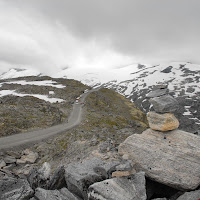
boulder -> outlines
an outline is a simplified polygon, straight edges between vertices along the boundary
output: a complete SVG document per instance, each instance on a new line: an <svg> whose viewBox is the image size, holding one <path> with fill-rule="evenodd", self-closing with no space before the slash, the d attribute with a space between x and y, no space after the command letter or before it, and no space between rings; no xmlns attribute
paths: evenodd
<svg viewBox="0 0 200 200"><path fill-rule="evenodd" d="M49 182L50 176L50 166L49 164L45 162L42 166L41 168L37 169L38 168L33 168L30 172L27 177L28 182L29 182L31 187L34 189L38 188L39 187L43 188L48 189Z"/></svg>
<svg viewBox="0 0 200 200"><path fill-rule="evenodd" d="M177 200L199 200L200 198L200 190L195 190L197 191L187 192L180 196Z"/></svg>
<svg viewBox="0 0 200 200"><path fill-rule="evenodd" d="M179 122L177 118L171 113L160 114L153 112L149 112L147 115L147 119L149 123L149 127L154 130L163 131L167 131L177 129L179 126Z"/></svg>
<svg viewBox="0 0 200 200"><path fill-rule="evenodd" d="M179 106L178 105L178 101L171 96L169 95L162 95L164 96L156 97L152 98L149 100L151 104L152 104L155 111L159 113L173 112L177 110Z"/></svg>
<svg viewBox="0 0 200 200"><path fill-rule="evenodd" d="M162 96L167 94L168 93L168 89L164 88L166 89L159 89L152 91L145 96L148 98L150 98Z"/></svg>
<svg viewBox="0 0 200 200"><path fill-rule="evenodd" d="M117 162L107 163L97 158L92 158L94 159L87 160L81 161L83 162L73 163L69 164L65 169L65 178L67 185L68 188L71 192L84 199L87 199L87 190L89 186L96 182L102 181L103 180L109 177L109 173L110 175L114 170L115 172L115 167L120 164Z"/></svg>
<svg viewBox="0 0 200 200"><path fill-rule="evenodd" d="M145 179L144 173L140 172L128 178L123 177L119 178L108 179L101 182L95 183L89 187L88 198L90 200L104 200L102 199L111 200L146 200Z"/></svg>
<svg viewBox="0 0 200 200"><path fill-rule="evenodd" d="M65 185L66 187L65 175L65 171L64 166L62 166L57 169L56 170L53 175L50 179L49 185L48 188L49 189L51 190L63 188Z"/></svg>
<svg viewBox="0 0 200 200"><path fill-rule="evenodd" d="M199 186L200 182L200 137L190 133L179 130L170 131L165 134L161 132L148 129L141 134L135 134L127 138L124 142L120 144L118 150L121 155L125 155L130 159L131 159L135 167L145 172L146 176L153 180L171 187L181 190L194 190Z"/></svg>
<svg viewBox="0 0 200 200"><path fill-rule="evenodd" d="M33 196L34 191L33 191L28 183L25 179L20 179L8 177L6 178L0 179L0 199L5 200L21 200L28 199Z"/></svg>

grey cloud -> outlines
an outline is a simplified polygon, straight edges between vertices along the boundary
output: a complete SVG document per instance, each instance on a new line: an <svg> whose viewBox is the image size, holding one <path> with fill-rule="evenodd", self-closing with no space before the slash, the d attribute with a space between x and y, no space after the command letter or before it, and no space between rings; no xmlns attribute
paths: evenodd
<svg viewBox="0 0 200 200"><path fill-rule="evenodd" d="M106 40L110 42L110 48L122 54L135 57L142 61L148 61L159 62L165 60L175 60L200 62L198 54L200 50L200 42L199 38L200 32L200 11L199 13L200 4L200 0L56 0L15 0L6 0L10 7L17 8L18 10L31 18L44 21L51 26L57 28L57 23L61 24L76 38L81 41L90 41L94 39L99 42Z"/></svg>

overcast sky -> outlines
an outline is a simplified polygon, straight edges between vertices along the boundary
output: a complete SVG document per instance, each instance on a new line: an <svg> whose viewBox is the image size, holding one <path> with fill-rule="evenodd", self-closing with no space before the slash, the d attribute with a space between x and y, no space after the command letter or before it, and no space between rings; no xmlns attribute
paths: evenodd
<svg viewBox="0 0 200 200"><path fill-rule="evenodd" d="M11 67L21 67L26 66L39 69L43 72L54 72L59 69L66 66L75 67L110 67L128 64L135 62L155 64L166 61L188 61L200 64L200 0L0 0L0 72L5 71Z"/></svg>

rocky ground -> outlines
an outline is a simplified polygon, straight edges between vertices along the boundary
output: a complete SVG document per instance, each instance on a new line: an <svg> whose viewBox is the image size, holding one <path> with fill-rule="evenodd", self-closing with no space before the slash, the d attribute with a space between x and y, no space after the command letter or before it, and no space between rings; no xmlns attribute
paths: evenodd
<svg viewBox="0 0 200 200"><path fill-rule="evenodd" d="M10 151L1 153L0 169L0 199L13 199L52 200L56 199L67 200L135 200L198 200L200 197L200 179L199 174L200 170L199 165L200 156L199 136L191 133L177 130L162 132L149 129L146 114L141 111L132 103L124 97L113 91L106 89L102 89L92 93L87 97L84 107L84 114L82 123L77 127L63 134L38 143L26 150L20 151Z"/></svg>
<svg viewBox="0 0 200 200"><path fill-rule="evenodd" d="M71 111L72 105L75 101L76 97L80 96L88 87L75 80L59 79L53 79L49 77L23 77L13 79L1 80L0 83L3 83L1 87L0 86L0 91L7 90L13 90L21 94L30 94L30 96L25 96L23 97L11 95L3 96L0 99L0 137L28 131L33 129L44 128L59 124L66 121ZM55 81L56 83L64 86L63 88L59 88L51 86L33 85L25 85L17 84L17 81L44 81L48 80ZM65 100L59 103L60 102L51 103L41 99L31 96L31 94L44 95L51 98L57 98ZM49 94L49 91L53 92L53 94ZM15 83L8 83L15 81Z"/></svg>

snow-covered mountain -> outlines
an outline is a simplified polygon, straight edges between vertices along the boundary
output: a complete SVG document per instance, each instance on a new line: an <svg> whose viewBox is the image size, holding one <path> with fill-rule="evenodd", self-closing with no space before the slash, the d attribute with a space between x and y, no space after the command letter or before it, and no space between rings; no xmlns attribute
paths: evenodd
<svg viewBox="0 0 200 200"><path fill-rule="evenodd" d="M69 68L54 75L61 78L64 73L66 77L76 79L80 81L85 84L92 86L97 86L101 85L107 88L113 89L119 93L125 96L134 102L139 107L144 111L147 112L150 110L150 105L148 100L146 96L150 91L154 90L155 86L159 84L167 84L171 94L179 100L180 108L176 114L179 119L181 124L180 128L191 132L195 132L200 129L200 65L183 62L175 62L171 63L167 63L153 66L148 65L134 64L129 65L111 69L84 69L74 70L73 68Z"/></svg>
<svg viewBox="0 0 200 200"><path fill-rule="evenodd" d="M10 71L5 72L0 75L0 79L7 79L20 77L29 76L37 76L41 75L40 72L36 71L38 70L28 69L17 68L13 68L9 70Z"/></svg>
<svg viewBox="0 0 200 200"><path fill-rule="evenodd" d="M147 98L146 99L146 94L153 90L157 84L167 84L170 91L177 99L180 105L180 108L176 114L181 122L181 128L188 131L195 132L200 129L200 65L183 62L174 62L172 63L168 63L152 66L148 65L135 64L131 64L126 66L122 66L115 68L106 69L76 68L67 68L63 69L52 75L52 77L58 77L78 80L85 84L93 87L102 85L107 88L113 89L119 93L125 96L131 100L136 103L136 105L146 112L150 111L150 105ZM18 74L35 75L29 71L25 70L21 72L19 71L15 73L6 73L0 76L1 79L5 78L9 78L10 74L15 74L15 78Z"/></svg>

